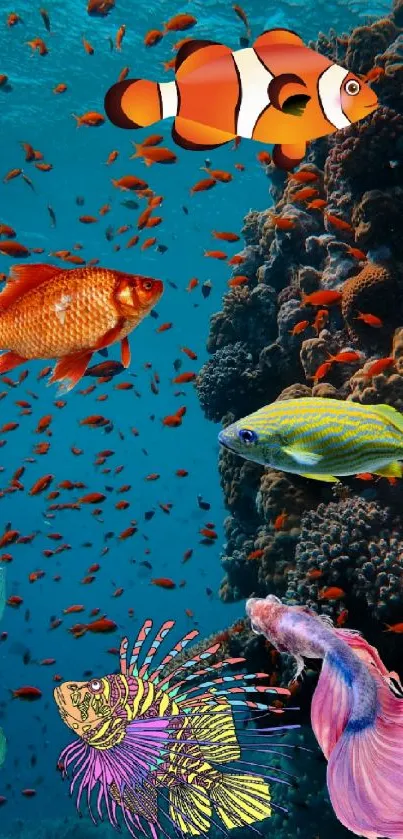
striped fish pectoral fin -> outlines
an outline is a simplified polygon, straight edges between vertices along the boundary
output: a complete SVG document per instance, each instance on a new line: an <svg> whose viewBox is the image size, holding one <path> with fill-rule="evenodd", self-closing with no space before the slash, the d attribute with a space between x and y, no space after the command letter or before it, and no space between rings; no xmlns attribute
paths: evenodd
<svg viewBox="0 0 403 839"><path fill-rule="evenodd" d="M277 144L273 146L272 158L274 163L278 168L290 171L299 165L306 153L306 141L301 140L292 144Z"/></svg>
<svg viewBox="0 0 403 839"><path fill-rule="evenodd" d="M220 780L214 784L210 792L209 796L221 820L228 829L254 823L270 817L272 813L270 802L271 798L269 785L259 776L240 774L228 774L222 776Z"/></svg>
<svg viewBox="0 0 403 839"><path fill-rule="evenodd" d="M282 451L294 460L298 465L307 466L314 466L322 460L323 456L317 453L301 449L295 446L289 446L285 447L282 447Z"/></svg>
<svg viewBox="0 0 403 839"><path fill-rule="evenodd" d="M205 790L193 783L191 787L184 784L181 784L171 787L169 791L169 815L175 825L180 829L183 834L189 834L192 836L198 836L207 832L210 828L212 815L212 808L208 797Z"/></svg>
<svg viewBox="0 0 403 839"><path fill-rule="evenodd" d="M200 706L195 716L190 715L191 726L194 738L199 743L199 747L204 759L216 763L225 763L240 760L241 752L236 732L235 725L230 706L226 702L226 708L219 705L213 706Z"/></svg>
<svg viewBox="0 0 403 839"><path fill-rule="evenodd" d="M311 98L308 94L295 94L288 97L283 104L281 109L283 113L294 116L299 117L303 115L305 111L307 105Z"/></svg>
<svg viewBox="0 0 403 839"><path fill-rule="evenodd" d="M268 95L270 103L273 107L285 113L293 113L292 108L292 99L300 100L302 96L304 103L304 110L311 97L306 92L306 84L302 78L298 75L293 73L285 73L274 77L268 85Z"/></svg>
<svg viewBox="0 0 403 839"><path fill-rule="evenodd" d="M177 145L188 150L197 151L213 149L233 140L236 135L232 133L228 133L219 129L180 117L176 117L172 130L172 138Z"/></svg>
<svg viewBox="0 0 403 839"><path fill-rule="evenodd" d="M401 478L403 475L403 467L401 463L396 461L385 466L380 469L374 470L374 474L384 477L396 477Z"/></svg>
<svg viewBox="0 0 403 839"><path fill-rule="evenodd" d="M339 478L331 475L323 474L301 473L299 473L301 477L307 478L313 480L321 481L326 482L340 483Z"/></svg>

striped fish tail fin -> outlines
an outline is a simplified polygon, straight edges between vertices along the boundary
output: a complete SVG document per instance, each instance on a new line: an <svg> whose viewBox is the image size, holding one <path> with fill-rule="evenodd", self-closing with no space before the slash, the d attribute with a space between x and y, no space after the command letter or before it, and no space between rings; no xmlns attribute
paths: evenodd
<svg viewBox="0 0 403 839"><path fill-rule="evenodd" d="M175 82L159 83L142 79L126 79L116 83L107 91L104 102L105 111L110 121L119 128L136 129L150 126L163 119L177 115L178 103L178 96Z"/></svg>

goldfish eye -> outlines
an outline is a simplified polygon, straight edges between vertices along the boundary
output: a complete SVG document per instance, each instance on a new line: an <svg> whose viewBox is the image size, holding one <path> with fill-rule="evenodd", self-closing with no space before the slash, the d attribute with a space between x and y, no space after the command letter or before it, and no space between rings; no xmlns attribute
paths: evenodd
<svg viewBox="0 0 403 839"><path fill-rule="evenodd" d="M143 282L143 289L146 291L151 291L153 287L153 282L152 280L148 280Z"/></svg>
<svg viewBox="0 0 403 839"><path fill-rule="evenodd" d="M353 96L357 95L360 92L361 88L360 84L357 80L351 79L345 83L345 90L347 94Z"/></svg>
<svg viewBox="0 0 403 839"><path fill-rule="evenodd" d="M91 692L96 693L101 693L103 690L103 686L100 680L94 679L88 683L88 686Z"/></svg>
<svg viewBox="0 0 403 839"><path fill-rule="evenodd" d="M255 443L258 441L258 436L256 432L250 429L245 429L238 430L238 435L241 441L247 445Z"/></svg>

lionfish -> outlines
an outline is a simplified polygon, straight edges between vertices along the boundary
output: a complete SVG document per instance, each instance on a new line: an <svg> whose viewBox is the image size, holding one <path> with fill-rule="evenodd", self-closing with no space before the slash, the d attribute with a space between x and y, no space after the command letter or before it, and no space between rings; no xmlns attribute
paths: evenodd
<svg viewBox="0 0 403 839"><path fill-rule="evenodd" d="M163 622L141 664L143 645L152 628L152 621L147 619L141 627L128 662L128 638L123 638L120 647L120 672L83 682L66 682L54 689L54 697L63 721L79 738L65 748L59 758L58 766L64 779L72 766L71 795L75 794L77 810L85 797L92 822L97 822L91 807L91 797L94 792L98 817L102 820L106 811L110 824L119 829L118 812L120 808L127 830L134 836L137 830L145 833L147 825L153 839L168 835L160 823L165 818L180 836L206 834L214 820L213 807L227 829L249 825L271 816L272 808L285 809L271 802L270 786L264 776L250 770L260 764L243 761L234 719L235 712L244 713L246 708L267 712L279 710L266 704L239 697L242 693L271 693L289 695L288 689L268 687L256 684L257 679L268 677L263 673L213 676L219 668L244 663L244 658L231 658L206 666L201 663L217 653L221 643L214 643L175 668L172 661L199 634L197 630L189 631L156 666L154 657L161 643L176 623L172 620ZM264 734L282 733L299 725L259 729ZM266 736L259 740L259 752L280 754L268 747ZM235 762L246 771L240 772L226 765ZM290 783L281 777L267 776L269 780ZM256 749L252 741L247 748ZM280 776L284 770L275 769Z"/></svg>

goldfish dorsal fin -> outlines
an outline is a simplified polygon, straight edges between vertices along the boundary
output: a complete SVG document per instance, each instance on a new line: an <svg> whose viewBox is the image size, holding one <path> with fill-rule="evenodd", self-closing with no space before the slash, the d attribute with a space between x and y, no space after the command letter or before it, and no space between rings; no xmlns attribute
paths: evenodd
<svg viewBox="0 0 403 839"><path fill-rule="evenodd" d="M65 270L54 265L42 264L19 264L12 267L10 276L6 286L0 294L0 310L5 310L31 290L50 280L58 273Z"/></svg>
<svg viewBox="0 0 403 839"><path fill-rule="evenodd" d="M403 432L403 415L393 407L389 405L383 404L372 406L372 409L382 416L385 419L389 420L398 430ZM1 294L0 297L1 300Z"/></svg>
<svg viewBox="0 0 403 839"><path fill-rule="evenodd" d="M277 28L265 31L257 38L253 45L254 50L255 49L271 47L277 45L305 46L303 40L294 32L290 30Z"/></svg>

